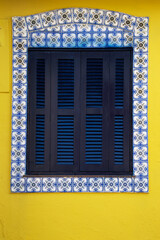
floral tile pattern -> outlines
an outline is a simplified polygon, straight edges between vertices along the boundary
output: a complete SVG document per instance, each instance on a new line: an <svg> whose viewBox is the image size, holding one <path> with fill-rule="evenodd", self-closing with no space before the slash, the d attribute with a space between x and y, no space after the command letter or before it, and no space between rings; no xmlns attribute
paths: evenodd
<svg viewBox="0 0 160 240"><path fill-rule="evenodd" d="M149 19L146 17L137 17L113 11L95 9L81 8L69 8L56 10L24 17L13 17L12 21L13 39L13 69L12 108L12 140L11 163L11 191L14 192L148 192L148 132L147 109L148 89L147 85L148 79L148 47ZM133 47L133 170L134 172L133 177L91 177L24 177L26 170L26 143L27 121L27 57L28 47L57 48L67 48L82 47L86 48L125 47Z"/></svg>

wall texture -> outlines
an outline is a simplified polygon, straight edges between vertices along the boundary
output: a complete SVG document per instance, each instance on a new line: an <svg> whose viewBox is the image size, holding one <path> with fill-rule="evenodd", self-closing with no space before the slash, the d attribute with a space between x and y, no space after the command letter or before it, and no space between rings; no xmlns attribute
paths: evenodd
<svg viewBox="0 0 160 240"><path fill-rule="evenodd" d="M9 1L0 0L0 104L0 175L0 240L38 240L45 239L49 240L53 239L58 240L106 240L117 240L121 239L125 240L159 240L160 238L160 177L160 128L159 124L160 120L160 81L158 72L160 59L160 3L155 0L150 1L146 0L130 2L126 0L105 1L101 0L94 2L90 0L86 1L65 1L37 0L33 1L29 0L23 1L7 0ZM127 193L43 193L16 194L10 193L10 166L11 122L11 68L12 64L11 51L11 17L27 15L66 7L84 7L99 8L118 11L138 16L150 16L149 49L149 172L150 190L148 194L141 193L137 194Z"/></svg>

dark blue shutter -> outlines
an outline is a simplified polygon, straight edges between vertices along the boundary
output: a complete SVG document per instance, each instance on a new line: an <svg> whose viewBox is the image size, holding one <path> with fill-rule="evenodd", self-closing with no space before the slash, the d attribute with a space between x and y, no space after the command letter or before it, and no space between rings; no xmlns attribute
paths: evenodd
<svg viewBox="0 0 160 240"><path fill-rule="evenodd" d="M49 169L50 146L50 53L40 52L29 52L28 79L29 79L28 84L28 123L27 136L28 134L27 143L27 172L31 174L45 172L49 172L50 168Z"/></svg>
<svg viewBox="0 0 160 240"><path fill-rule="evenodd" d="M51 72L51 110L52 114L51 117L51 168L52 172L56 172L58 174L73 174L78 166L79 162L79 135L80 103L79 99L80 85L80 58L79 53L69 52L58 52L52 53Z"/></svg>
<svg viewBox="0 0 160 240"><path fill-rule="evenodd" d="M67 50L53 49L55 50L41 51L29 50L28 79L28 97L27 152L27 174L34 174L73 175L104 175L108 174L117 175L125 175L132 174L132 73L132 50L123 49L73 49Z"/></svg>
<svg viewBox="0 0 160 240"><path fill-rule="evenodd" d="M109 57L105 53L101 52L87 52L81 54L81 128L80 151L80 171L84 173L94 174L98 173L107 172L107 164L108 166L107 157L107 127L106 123L108 116L107 117L108 99L107 94L108 90L107 85L107 74L109 74Z"/></svg>
<svg viewBox="0 0 160 240"><path fill-rule="evenodd" d="M128 51L124 52L116 52L110 53L110 86L112 86L110 93L110 106L111 110L110 119L110 150L109 155L110 153L109 160L110 158L109 167L109 171L114 173L125 174L132 173L132 90L131 92L132 84L132 78L131 73L132 63L131 52Z"/></svg>

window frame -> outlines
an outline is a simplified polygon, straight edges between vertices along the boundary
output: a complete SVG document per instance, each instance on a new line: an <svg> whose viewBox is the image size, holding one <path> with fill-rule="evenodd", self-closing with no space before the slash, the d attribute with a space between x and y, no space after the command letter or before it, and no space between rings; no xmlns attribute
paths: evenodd
<svg viewBox="0 0 160 240"><path fill-rule="evenodd" d="M122 13L103 10L82 8L57 9L46 13L37 14L24 17L15 17L12 19L13 27L13 77L12 103L12 136L11 169L11 192L148 192L148 139L147 135L148 131L147 122L147 101L148 97L147 93L148 67L148 17L136 17ZM133 177L91 177L87 178L73 177L50 177L46 176L40 177L36 177L25 176L26 170L26 128L27 120L26 116L27 94L27 53L28 47L40 47L44 48L53 47L83 47L87 48L92 47L106 47L125 47L129 46L133 47L134 52L133 59L133 173ZM48 15L52 16L50 22L46 21ZM83 19L79 18L79 13L82 13ZM21 109L20 111L16 108L20 105ZM141 119L143 124L139 124L139 119ZM113 23L110 16L115 18ZM63 19L64 12L67 18ZM55 41L50 41L53 36ZM140 89L143 94L138 93ZM71 40L69 43L67 39Z"/></svg>

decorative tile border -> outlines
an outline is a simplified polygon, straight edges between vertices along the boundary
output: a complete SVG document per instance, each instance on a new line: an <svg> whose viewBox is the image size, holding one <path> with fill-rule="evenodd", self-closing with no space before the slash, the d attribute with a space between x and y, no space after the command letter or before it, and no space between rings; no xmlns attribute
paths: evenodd
<svg viewBox="0 0 160 240"><path fill-rule="evenodd" d="M148 192L148 137L147 114L148 89L147 85L148 77L148 23L149 19L146 17L136 17L117 12L97 9L77 8L61 9L43 13L22 17L13 17L12 21L13 25L13 79L12 102L12 141L11 164L11 191L14 192ZM65 177L32 177L24 178L26 167L26 146L27 116L27 53L28 47L57 48L69 48L80 47L91 48L98 47L102 48L111 47L130 47L131 45L134 49L133 66L133 163L134 177L99 177L95 178L91 177L73 177L69 178Z"/></svg>

